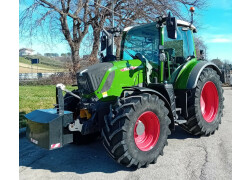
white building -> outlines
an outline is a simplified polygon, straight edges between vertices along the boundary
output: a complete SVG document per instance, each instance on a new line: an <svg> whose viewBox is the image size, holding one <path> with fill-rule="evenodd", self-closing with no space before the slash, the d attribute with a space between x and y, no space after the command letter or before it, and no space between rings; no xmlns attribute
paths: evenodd
<svg viewBox="0 0 250 180"><path fill-rule="evenodd" d="M35 53L35 50L27 48L23 48L19 49L19 56L32 55L36 54Z"/></svg>

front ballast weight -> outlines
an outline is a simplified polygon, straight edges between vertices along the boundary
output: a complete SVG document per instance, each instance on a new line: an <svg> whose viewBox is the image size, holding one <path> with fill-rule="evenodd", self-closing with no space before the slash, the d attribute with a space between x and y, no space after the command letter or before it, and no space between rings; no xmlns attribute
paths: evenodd
<svg viewBox="0 0 250 180"><path fill-rule="evenodd" d="M79 124L73 123L73 112L64 110L64 102L62 90L69 92L62 83L56 86L56 101L57 103L53 109L41 109L33 111L25 116L28 120L27 121L26 137L33 143L43 148L51 150L53 149L60 148L69 143L73 142L73 133L70 131L74 131L75 126L79 127L79 131L81 131ZM80 99L80 97L70 92L70 94Z"/></svg>

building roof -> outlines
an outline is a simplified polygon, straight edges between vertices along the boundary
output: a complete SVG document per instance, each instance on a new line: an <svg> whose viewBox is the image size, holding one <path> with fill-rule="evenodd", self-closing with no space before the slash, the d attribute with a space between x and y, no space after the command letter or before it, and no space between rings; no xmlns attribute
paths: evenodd
<svg viewBox="0 0 250 180"><path fill-rule="evenodd" d="M25 51L25 50L29 51L34 52L35 50L28 48L22 48L18 50L21 51Z"/></svg>

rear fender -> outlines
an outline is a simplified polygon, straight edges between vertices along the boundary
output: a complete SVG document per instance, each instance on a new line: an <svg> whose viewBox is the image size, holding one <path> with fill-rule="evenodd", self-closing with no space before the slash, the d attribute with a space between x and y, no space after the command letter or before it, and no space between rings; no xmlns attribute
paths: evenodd
<svg viewBox="0 0 250 180"><path fill-rule="evenodd" d="M208 67L213 69L217 72L220 77L222 77L221 71L220 70L214 63L206 61L200 61L202 60L196 61L198 60L194 59L185 64L179 72L179 73L175 81L174 82L174 88L177 89L192 89L196 87L199 77L204 68L208 68Z"/></svg>
<svg viewBox="0 0 250 180"><path fill-rule="evenodd" d="M203 70L203 69L207 68L211 68L216 71L219 76L221 77L222 74L220 70L214 63L205 61L200 61L193 69L190 74L188 80L187 85L187 89L192 89L196 87L198 80L200 75Z"/></svg>
<svg viewBox="0 0 250 180"><path fill-rule="evenodd" d="M188 116L188 103L192 98L190 97L193 97L195 92L195 88L197 85L198 80L202 71L206 68L211 68L215 70L220 77L221 78L222 78L222 74L220 70L214 63L206 61L197 61L197 63L192 65L194 65L194 67L190 68L186 68L184 74L185 72L186 76L181 76L179 77L184 78L177 81L175 82L175 86L176 104L177 108L181 108L181 115L185 118L189 117Z"/></svg>

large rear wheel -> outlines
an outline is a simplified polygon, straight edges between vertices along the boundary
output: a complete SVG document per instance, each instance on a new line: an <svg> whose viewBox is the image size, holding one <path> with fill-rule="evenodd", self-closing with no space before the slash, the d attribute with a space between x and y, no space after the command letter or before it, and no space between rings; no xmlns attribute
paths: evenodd
<svg viewBox="0 0 250 180"><path fill-rule="evenodd" d="M221 122L221 118L223 114L223 107L224 109L223 102L224 101L223 94L223 90L221 84L220 78L216 71L210 68L205 68L202 72L198 80L197 85L195 89L195 93L188 101L188 118L187 123L179 125L184 129L192 134L197 135L209 135L214 133L218 129Z"/></svg>
<svg viewBox="0 0 250 180"><path fill-rule="evenodd" d="M108 116L105 117L105 125L102 131L103 140L103 144L107 151L113 159L119 163L128 167L134 166L132 167L140 168L141 166L146 167L151 163L155 163L159 155L163 155L163 149L166 144L167 146L167 138L170 133L169 124L170 124L170 120L168 116L168 109L164 106L164 102L155 95L147 94L145 93L138 95L131 96L121 99L120 98L114 108L112 108Z"/></svg>

